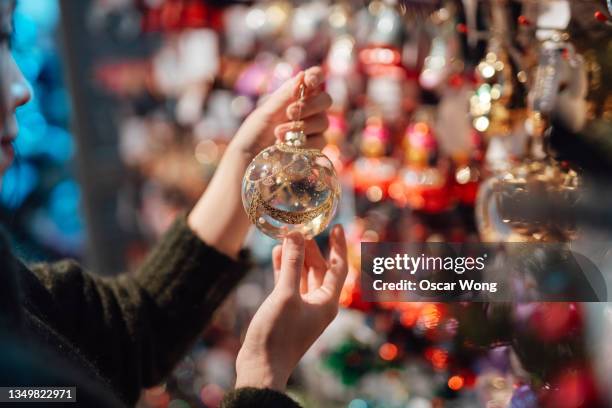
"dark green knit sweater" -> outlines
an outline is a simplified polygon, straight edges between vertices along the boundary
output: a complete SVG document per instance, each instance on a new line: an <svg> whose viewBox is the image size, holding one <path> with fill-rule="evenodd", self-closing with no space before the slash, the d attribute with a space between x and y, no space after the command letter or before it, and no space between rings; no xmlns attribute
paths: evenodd
<svg viewBox="0 0 612 408"><path fill-rule="evenodd" d="M77 385L77 398L82 406L114 406L123 404L134 405L142 388L161 383L176 364L187 352L215 310L246 272L247 266L243 259L237 262L206 245L188 229L185 218L181 217L158 244L137 273L113 278L102 278L88 274L74 261L35 265L29 268L13 258L0 241L0 346L0 385ZM225 403L226 407L260 406L265 407L295 406L287 396L268 390L249 390L231 392ZM286 405L275 403L285 399Z"/></svg>

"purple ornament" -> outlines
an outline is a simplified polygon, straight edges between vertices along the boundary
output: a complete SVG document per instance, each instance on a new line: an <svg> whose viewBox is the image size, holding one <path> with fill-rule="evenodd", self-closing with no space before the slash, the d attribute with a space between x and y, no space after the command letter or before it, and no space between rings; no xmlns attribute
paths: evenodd
<svg viewBox="0 0 612 408"><path fill-rule="evenodd" d="M527 385L520 385L514 392L512 398L510 402L510 408L538 408L537 397L531 388Z"/></svg>

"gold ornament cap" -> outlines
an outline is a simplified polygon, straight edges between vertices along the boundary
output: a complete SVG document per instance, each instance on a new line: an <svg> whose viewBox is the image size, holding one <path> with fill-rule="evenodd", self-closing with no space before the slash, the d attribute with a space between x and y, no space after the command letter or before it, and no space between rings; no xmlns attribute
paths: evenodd
<svg viewBox="0 0 612 408"><path fill-rule="evenodd" d="M305 145L306 141L306 137L305 133L301 130L290 130L285 134L284 139L284 144L293 147L301 147Z"/></svg>
<svg viewBox="0 0 612 408"><path fill-rule="evenodd" d="M302 108L305 97L305 88L304 84L300 84L299 91L299 96L298 101L300 102L299 109L297 115L297 119L294 123L294 129L290 130L284 134L284 144L291 147L303 147L306 143L306 135L303 130L303 123L301 120Z"/></svg>

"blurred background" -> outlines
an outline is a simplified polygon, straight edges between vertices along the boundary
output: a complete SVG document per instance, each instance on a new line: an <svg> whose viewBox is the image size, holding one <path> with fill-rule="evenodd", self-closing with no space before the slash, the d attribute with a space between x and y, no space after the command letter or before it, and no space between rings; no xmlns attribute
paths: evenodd
<svg viewBox="0 0 612 408"><path fill-rule="evenodd" d="M114 0L19 0L15 16L14 56L35 91L33 100L17 112L21 132L16 145L18 160L5 177L0 195L0 216L24 260L80 259L95 273L110 275L133 271L176 216L192 206L205 189L229 140L260 98L305 67L322 64L327 75L326 87L333 99L324 153L333 161L344 188L336 221L345 224L350 244L351 271L342 295L340 316L304 358L291 383L289 393L307 407L412 407L562 408L610 406L612 347L604 341L612 331L612 309L606 304L552 303L512 305L363 302L359 287L360 242L570 242L595 259L602 270L611 270L609 173L612 168L612 98L608 79L612 68L612 23L608 1L590 0L562 1L499 0L295 1ZM269 259L274 242L255 230L247 240L256 265L167 383L143 392L140 407L216 407L234 380L234 360L247 324L273 283Z"/></svg>

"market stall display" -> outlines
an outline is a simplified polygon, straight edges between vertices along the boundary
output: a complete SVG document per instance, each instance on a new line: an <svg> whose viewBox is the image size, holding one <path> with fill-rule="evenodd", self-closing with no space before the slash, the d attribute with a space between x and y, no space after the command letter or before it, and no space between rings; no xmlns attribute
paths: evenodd
<svg viewBox="0 0 612 408"><path fill-rule="evenodd" d="M270 250L275 240L292 228L323 239L329 223L340 222L346 227L350 249L350 272L340 300L343 308L337 320L305 356L289 390L305 407L547 407L606 406L607 365L592 356L610 354L610 347L593 340L598 332L610 332L610 322L596 328L599 316L611 313L607 304L590 307L577 302L514 304L488 303L366 302L360 283L360 255L362 242L466 243L549 242L583 245L587 253L604 252L598 265L612 266L609 254L584 238L594 230L609 241L609 223L594 221L593 214L611 215L603 208L589 206L612 166L609 140L612 98L605 76L611 71L611 17L605 1L437 0L310 1L92 0L71 8L65 0L62 7L82 177L91 181L84 195L90 240L95 243L113 242L113 252L93 254L93 263L102 271L132 268L180 212L188 210L204 191L229 141L242 121L267 94L308 66L321 65L326 75L325 87L333 99L322 151L305 148L297 114L296 128L281 136L281 142L262 151L247 170L243 187L245 210L256 227L248 242L256 267L166 384L142 392L142 407L217 407L225 391L233 387L235 355L249 320L271 285ZM76 191L72 183L63 193Z"/></svg>

